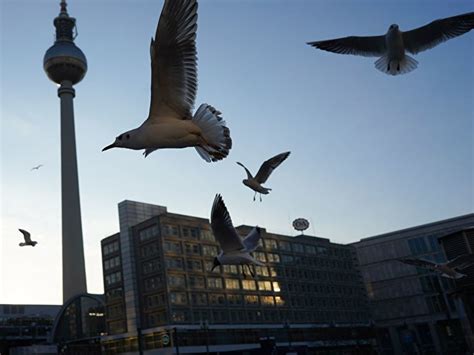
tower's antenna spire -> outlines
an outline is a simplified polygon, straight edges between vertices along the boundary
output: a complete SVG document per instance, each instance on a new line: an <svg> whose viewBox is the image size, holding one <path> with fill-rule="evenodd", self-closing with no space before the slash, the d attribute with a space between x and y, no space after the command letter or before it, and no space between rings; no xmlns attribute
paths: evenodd
<svg viewBox="0 0 474 355"><path fill-rule="evenodd" d="M66 0L61 0L60 5L60 10L61 14L66 14L67 16L67 5Z"/></svg>

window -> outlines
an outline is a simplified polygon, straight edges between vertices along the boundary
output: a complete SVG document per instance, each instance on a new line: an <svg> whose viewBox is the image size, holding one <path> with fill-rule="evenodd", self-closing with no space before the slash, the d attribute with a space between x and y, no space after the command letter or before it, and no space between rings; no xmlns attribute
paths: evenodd
<svg viewBox="0 0 474 355"><path fill-rule="evenodd" d="M154 237L158 235L158 229L157 225L152 225L154 226L148 227L139 231L139 239L141 242L152 239Z"/></svg>
<svg viewBox="0 0 474 355"><path fill-rule="evenodd" d="M327 255L328 253L328 249L326 247L318 246L317 249L318 254L320 254Z"/></svg>
<svg viewBox="0 0 474 355"><path fill-rule="evenodd" d="M189 236L189 229L185 227L182 227L182 235L184 238L188 238Z"/></svg>
<svg viewBox="0 0 474 355"><path fill-rule="evenodd" d="M184 275L169 275L168 278L168 283L170 287L177 288L185 287L185 282Z"/></svg>
<svg viewBox="0 0 474 355"><path fill-rule="evenodd" d="M258 260L262 262L266 262L266 260L265 253L263 252L254 252L254 257Z"/></svg>
<svg viewBox="0 0 474 355"><path fill-rule="evenodd" d="M270 281L258 281L258 287L260 291L272 291L272 285Z"/></svg>
<svg viewBox="0 0 474 355"><path fill-rule="evenodd" d="M294 243L293 246L293 251L297 253L303 253L304 251L304 247L303 245L298 243Z"/></svg>
<svg viewBox="0 0 474 355"><path fill-rule="evenodd" d="M183 270L183 262L181 258L166 258L165 262L167 267L167 268L172 269Z"/></svg>
<svg viewBox="0 0 474 355"><path fill-rule="evenodd" d="M177 305L183 305L187 304L187 300L186 293L182 292L171 292L170 295L170 300L172 304Z"/></svg>
<svg viewBox="0 0 474 355"><path fill-rule="evenodd" d="M107 270L120 266L120 256L117 256L110 259L105 260L104 265L104 270Z"/></svg>
<svg viewBox="0 0 474 355"><path fill-rule="evenodd" d="M199 260L187 259L187 261L186 262L188 271L202 271L202 262Z"/></svg>
<svg viewBox="0 0 474 355"><path fill-rule="evenodd" d="M207 295L204 293L192 293L191 296L191 301L193 305L207 305Z"/></svg>
<svg viewBox="0 0 474 355"><path fill-rule="evenodd" d="M223 267L223 271L224 273L235 274L239 274L239 271L237 265L224 265Z"/></svg>
<svg viewBox="0 0 474 355"><path fill-rule="evenodd" d="M163 227L163 231L165 235L170 236L177 236L179 235L178 231L178 227L173 225L164 225Z"/></svg>
<svg viewBox="0 0 474 355"><path fill-rule="evenodd" d="M276 240L272 239L266 239L265 242L265 247L268 249L272 250L276 250L278 249L278 245Z"/></svg>
<svg viewBox="0 0 474 355"><path fill-rule="evenodd" d="M189 317L189 312L185 311L176 311L178 310L171 312L171 318L173 322L185 322L189 320L190 316Z"/></svg>
<svg viewBox="0 0 474 355"><path fill-rule="evenodd" d="M213 293L209 294L209 303L212 305L225 305L225 298L223 294L211 294Z"/></svg>
<svg viewBox="0 0 474 355"><path fill-rule="evenodd" d="M226 290L227 289L240 289L239 280L237 279L225 279Z"/></svg>
<svg viewBox="0 0 474 355"><path fill-rule="evenodd" d="M164 294L153 294L155 295L151 295L146 298L146 302L147 308L152 308L165 305L165 298Z"/></svg>
<svg viewBox="0 0 474 355"><path fill-rule="evenodd" d="M308 254L314 254L312 255L316 254L316 247L312 245L305 245L305 252Z"/></svg>
<svg viewBox="0 0 474 355"><path fill-rule="evenodd" d="M214 257L217 256L218 252L217 247L215 246L206 245L202 245L202 254L205 256L210 256Z"/></svg>
<svg viewBox="0 0 474 355"><path fill-rule="evenodd" d="M153 256L158 254L158 248L156 244L154 243L152 244L146 245L141 247L140 250L140 254L142 257L146 257Z"/></svg>
<svg viewBox="0 0 474 355"><path fill-rule="evenodd" d="M190 276L189 279L189 283L191 288L195 288L204 289L205 287L205 282L204 277L196 276Z"/></svg>
<svg viewBox="0 0 474 355"><path fill-rule="evenodd" d="M155 272L159 270L159 261L155 259L156 260L147 261L142 263L142 271L144 275L149 274Z"/></svg>
<svg viewBox="0 0 474 355"><path fill-rule="evenodd" d="M242 303L242 296L238 294L227 294L227 300L228 304L233 306L237 305L241 305Z"/></svg>
<svg viewBox="0 0 474 355"><path fill-rule="evenodd" d="M204 261L204 270L208 273L212 273L216 274L220 273L221 267L223 266L218 266L214 268L214 266L213 261Z"/></svg>
<svg viewBox="0 0 474 355"><path fill-rule="evenodd" d="M257 305L259 304L258 300L258 296L256 295L246 295L244 296L245 302L246 304L251 305Z"/></svg>
<svg viewBox="0 0 474 355"><path fill-rule="evenodd" d="M281 261L284 263L292 263L294 260L293 256L291 255L282 254L281 257Z"/></svg>
<svg viewBox="0 0 474 355"><path fill-rule="evenodd" d="M172 253L181 254L182 252L181 248L181 244L178 242L165 241L164 244L164 251L167 253Z"/></svg>
<svg viewBox="0 0 474 355"><path fill-rule="evenodd" d="M199 240L200 232L200 230L196 228L191 228L190 231L190 235L191 239L198 240Z"/></svg>
<svg viewBox="0 0 474 355"><path fill-rule="evenodd" d="M281 241L280 239L279 244L279 249L282 250L287 251L291 251L291 245L290 243L286 241Z"/></svg>
<svg viewBox="0 0 474 355"><path fill-rule="evenodd" d="M200 255L200 245L196 244L185 243L185 253L188 255Z"/></svg>
<svg viewBox="0 0 474 355"><path fill-rule="evenodd" d="M105 256L118 251L119 249L119 245L118 241L115 241L115 242L108 244L104 245L103 250L103 255Z"/></svg>
<svg viewBox="0 0 474 355"><path fill-rule="evenodd" d="M275 296L275 302L277 306L284 306L285 302L283 298L280 296Z"/></svg>
<svg viewBox="0 0 474 355"><path fill-rule="evenodd" d="M269 273L271 277L275 277L277 276L276 269L273 267L269 267Z"/></svg>
<svg viewBox="0 0 474 355"><path fill-rule="evenodd" d="M256 290L256 284L254 280L242 280L242 288L245 290Z"/></svg>
<svg viewBox="0 0 474 355"><path fill-rule="evenodd" d="M279 282L276 281L272 282L273 286L274 293L275 291L276 293L281 291Z"/></svg>
<svg viewBox="0 0 474 355"><path fill-rule="evenodd" d="M267 253L268 262L280 262L280 256L277 254L271 253Z"/></svg>
<svg viewBox="0 0 474 355"><path fill-rule="evenodd" d="M269 272L267 267L265 266L257 266L255 267L256 273L257 275L262 276L269 276Z"/></svg>
<svg viewBox="0 0 474 355"><path fill-rule="evenodd" d="M120 298L123 296L123 290L120 286L119 288L115 288L107 291L106 294L107 301L110 301L115 299Z"/></svg>
<svg viewBox="0 0 474 355"><path fill-rule="evenodd" d="M155 276L157 277L152 277L144 280L145 290L145 291L149 291L154 290L158 288L163 286L162 283L162 278L159 276Z"/></svg>
<svg viewBox="0 0 474 355"><path fill-rule="evenodd" d="M432 251L437 252L437 251L441 251L440 245L438 241L438 237L436 236L429 236L428 239L430 243L430 247Z"/></svg>
<svg viewBox="0 0 474 355"><path fill-rule="evenodd" d="M105 276L106 284L108 286L117 283L121 281L121 272L116 272Z"/></svg>
<svg viewBox="0 0 474 355"><path fill-rule="evenodd" d="M273 306L275 302L273 296L260 296L261 305L264 306Z"/></svg>
<svg viewBox="0 0 474 355"><path fill-rule="evenodd" d="M418 254L423 254L428 252L428 250L427 246L423 237L419 237L412 239L408 240L408 243L411 253L415 255Z"/></svg>
<svg viewBox="0 0 474 355"><path fill-rule="evenodd" d="M211 231L205 230L201 230L201 240L205 240L215 242L215 239Z"/></svg>
<svg viewBox="0 0 474 355"><path fill-rule="evenodd" d="M220 278L208 278L207 281L208 288L223 288L222 279Z"/></svg>

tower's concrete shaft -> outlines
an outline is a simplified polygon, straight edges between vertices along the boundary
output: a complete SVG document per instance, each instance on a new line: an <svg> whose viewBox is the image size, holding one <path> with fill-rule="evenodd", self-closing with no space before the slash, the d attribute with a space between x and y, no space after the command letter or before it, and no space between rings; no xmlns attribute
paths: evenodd
<svg viewBox="0 0 474 355"><path fill-rule="evenodd" d="M63 301L65 302L73 296L87 292L82 230L79 191L74 119L73 100L75 93L73 85L81 81L87 70L87 61L83 53L74 43L74 37L75 19L69 16L66 9L67 5L65 0L61 0L61 7L60 14L55 18L54 23L56 30L56 40L53 46L48 49L44 58L44 68L49 78L60 85L58 92L60 99L61 131L61 185L62 207L62 256L63 278Z"/></svg>

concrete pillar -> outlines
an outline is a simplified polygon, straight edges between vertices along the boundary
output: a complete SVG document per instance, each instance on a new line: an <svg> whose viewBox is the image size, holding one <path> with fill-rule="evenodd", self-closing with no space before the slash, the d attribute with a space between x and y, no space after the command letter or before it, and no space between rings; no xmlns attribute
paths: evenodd
<svg viewBox="0 0 474 355"><path fill-rule="evenodd" d="M73 101L75 94L71 81L63 81L58 90L58 96L60 97L61 131L61 180L62 212L62 251L63 279L63 302L65 302L71 297L78 294L87 292L82 230L80 204L75 136Z"/></svg>

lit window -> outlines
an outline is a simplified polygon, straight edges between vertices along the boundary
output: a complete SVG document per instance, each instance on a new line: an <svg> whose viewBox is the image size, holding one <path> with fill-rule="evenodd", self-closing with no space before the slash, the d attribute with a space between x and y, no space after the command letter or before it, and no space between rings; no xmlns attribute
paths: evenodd
<svg viewBox="0 0 474 355"><path fill-rule="evenodd" d="M254 252L254 257L258 260L262 262L266 262L266 260L265 253L263 252Z"/></svg>
<svg viewBox="0 0 474 355"><path fill-rule="evenodd" d="M260 291L272 291L272 286L270 281L258 281L258 287Z"/></svg>
<svg viewBox="0 0 474 355"><path fill-rule="evenodd" d="M278 248L277 241L273 239L266 239L265 242L265 247L268 249L273 250L277 250Z"/></svg>
<svg viewBox="0 0 474 355"><path fill-rule="evenodd" d="M273 296L260 296L260 299L262 306L269 306L269 305L273 306L274 304L274 300Z"/></svg>
<svg viewBox="0 0 474 355"><path fill-rule="evenodd" d="M238 279L226 279L225 281L226 289L238 289L240 288L239 281Z"/></svg>
<svg viewBox="0 0 474 355"><path fill-rule="evenodd" d="M280 262L280 256L277 254L272 253L268 253L267 255L268 259L268 262Z"/></svg>
<svg viewBox="0 0 474 355"><path fill-rule="evenodd" d="M223 271L224 273L235 274L239 274L239 269L238 271L237 265L224 265L223 267Z"/></svg>
<svg viewBox="0 0 474 355"><path fill-rule="evenodd" d="M275 296L275 302L277 306L284 306L285 302L283 298L280 296Z"/></svg>
<svg viewBox="0 0 474 355"><path fill-rule="evenodd" d="M205 240L214 242L215 240L215 239L211 231L205 230L201 230L201 240Z"/></svg>
<svg viewBox="0 0 474 355"><path fill-rule="evenodd" d="M210 256L214 257L217 256L218 252L217 248L216 246L204 245L202 247L202 254L205 256Z"/></svg>
<svg viewBox="0 0 474 355"><path fill-rule="evenodd" d="M246 295L244 296L245 302L246 304L251 305L257 305L259 304L258 300L258 296L256 295Z"/></svg>
<svg viewBox="0 0 474 355"><path fill-rule="evenodd" d="M208 278L207 281L208 288L223 288L222 279L218 278Z"/></svg>
<svg viewBox="0 0 474 355"><path fill-rule="evenodd" d="M242 288L245 290L256 290L256 284L254 280L242 280Z"/></svg>

